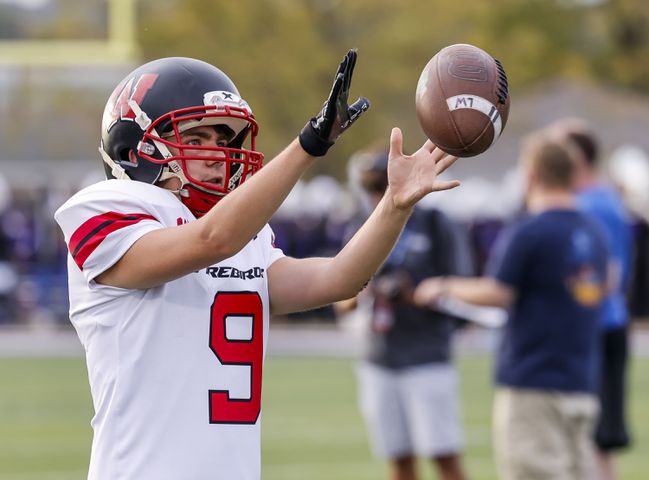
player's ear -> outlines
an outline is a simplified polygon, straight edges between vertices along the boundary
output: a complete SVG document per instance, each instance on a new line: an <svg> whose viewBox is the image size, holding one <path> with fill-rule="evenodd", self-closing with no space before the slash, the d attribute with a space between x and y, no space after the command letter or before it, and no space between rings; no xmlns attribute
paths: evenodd
<svg viewBox="0 0 649 480"><path fill-rule="evenodd" d="M539 178L538 172L534 165L529 164L527 167L525 173L525 177L526 185L528 189L532 187L537 185L538 181L538 176Z"/></svg>
<svg viewBox="0 0 649 480"><path fill-rule="evenodd" d="M136 155L134 150L130 149L128 153L128 158L130 163L134 164L134 166L137 166L138 162L138 160L137 155Z"/></svg>

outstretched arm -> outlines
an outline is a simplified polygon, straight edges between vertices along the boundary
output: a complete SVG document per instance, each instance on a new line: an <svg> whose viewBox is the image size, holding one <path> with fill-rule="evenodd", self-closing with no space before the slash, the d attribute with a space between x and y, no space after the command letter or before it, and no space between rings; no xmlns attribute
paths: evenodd
<svg viewBox="0 0 649 480"><path fill-rule="evenodd" d="M302 175L318 156L324 155L342 133L354 123L369 106L369 102L362 97L351 105L346 104L356 59L356 50L350 50L343 59L336 73L332 89L321 112L311 119L293 142L255 175L225 197L205 215L196 221L181 226L159 229L146 234L136 241L117 263L94 279L99 283L123 288L142 289L156 286L175 279L228 258L235 254L249 242L269 220Z"/></svg>
<svg viewBox="0 0 649 480"><path fill-rule="evenodd" d="M428 193L453 188L459 185L458 181L439 181L437 176L453 164L456 158L447 155L428 140L413 156L404 155L402 151L402 133L397 127L391 133L388 169L388 189L379 204L365 223L340 252L333 258L296 259L287 257L276 261L268 271L272 313L286 313L310 309L355 296L369 280L391 251L416 203Z"/></svg>
<svg viewBox="0 0 649 480"><path fill-rule="evenodd" d="M434 307L437 300L444 296L450 296L475 305L509 308L515 300L516 292L514 288L494 278L488 277L431 277L421 282L417 287L413 295L414 303L422 307Z"/></svg>

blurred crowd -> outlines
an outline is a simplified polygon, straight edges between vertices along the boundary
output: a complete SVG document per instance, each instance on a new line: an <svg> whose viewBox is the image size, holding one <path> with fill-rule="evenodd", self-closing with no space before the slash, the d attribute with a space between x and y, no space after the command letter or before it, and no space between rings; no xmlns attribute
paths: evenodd
<svg viewBox="0 0 649 480"><path fill-rule="evenodd" d="M62 198L54 190L39 189L31 191L11 191L11 195L5 195L4 205L0 209L0 324L33 325L41 325L52 326L66 323L68 319L68 301L65 244L52 216L58 200Z"/></svg>
<svg viewBox="0 0 649 480"><path fill-rule="evenodd" d="M15 188L0 176L0 325L15 325L56 327L68 325L68 302L65 243L53 219L53 212L78 186L62 187ZM341 247L351 224L366 213L368 206L359 189L356 166L362 159L357 156L350 159L346 182L342 183L330 176L317 176L299 183L272 220L277 245L287 254L295 257L324 256L337 252ZM498 233L521 209L523 186L519 173L513 170L505 174L498 185L478 177L462 179L462 192L453 191L428 197L422 201L423 206L435 207L445 212L468 236L476 274L482 273L487 256ZM617 166L612 179L620 186L634 216L634 271L629 294L629 304L633 318L649 317L649 298L642 293L649 291L649 212L636 190L642 192L645 182L649 181L649 162L642 152L626 149L614 160ZM293 322L310 321L335 321L334 312L330 306L318 310L289 316L285 320Z"/></svg>

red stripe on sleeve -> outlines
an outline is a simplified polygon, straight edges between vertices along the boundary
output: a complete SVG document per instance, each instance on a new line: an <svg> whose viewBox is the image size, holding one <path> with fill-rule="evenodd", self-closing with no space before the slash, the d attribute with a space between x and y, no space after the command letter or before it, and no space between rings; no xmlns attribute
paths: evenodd
<svg viewBox="0 0 649 480"><path fill-rule="evenodd" d="M74 260L81 270L85 261L109 234L120 229L137 223L143 220L157 220L153 216L141 213L127 213L108 212L91 218L82 224L72 235L69 242L68 248Z"/></svg>

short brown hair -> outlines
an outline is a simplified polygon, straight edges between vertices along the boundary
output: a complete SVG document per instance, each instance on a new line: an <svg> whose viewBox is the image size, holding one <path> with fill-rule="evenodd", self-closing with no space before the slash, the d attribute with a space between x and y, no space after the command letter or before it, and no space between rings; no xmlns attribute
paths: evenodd
<svg viewBox="0 0 649 480"><path fill-rule="evenodd" d="M566 138L575 143L583 157L587 165L594 169L597 165L599 160L599 153L600 147L598 139L592 127L586 120L576 117L567 117L556 121L548 127L556 130L558 135Z"/></svg>
<svg viewBox="0 0 649 480"><path fill-rule="evenodd" d="M540 183L546 187L569 190L573 189L577 166L577 157L576 146L570 142L552 136L545 132L537 132L528 136L524 141L521 156L522 160L535 172Z"/></svg>
<svg viewBox="0 0 649 480"><path fill-rule="evenodd" d="M383 151L375 153L367 153L366 162L361 169L360 182L361 186L366 192L371 193L383 194L388 186L388 177L387 173L388 163L388 151Z"/></svg>

